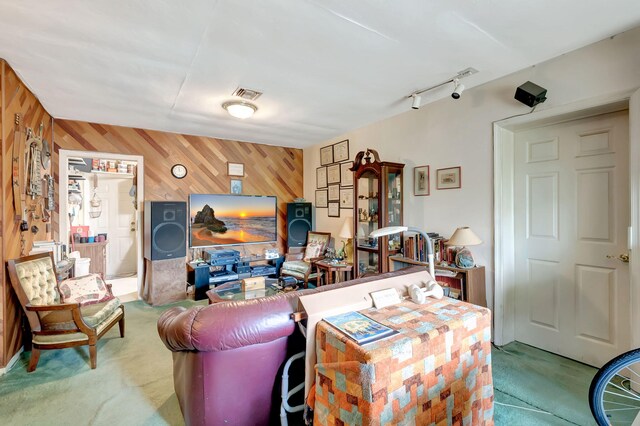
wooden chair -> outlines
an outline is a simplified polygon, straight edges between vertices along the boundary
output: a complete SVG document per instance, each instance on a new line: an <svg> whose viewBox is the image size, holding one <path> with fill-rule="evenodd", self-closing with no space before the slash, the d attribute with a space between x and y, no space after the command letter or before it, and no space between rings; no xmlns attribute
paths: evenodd
<svg viewBox="0 0 640 426"><path fill-rule="evenodd" d="M119 322L120 336L124 338L124 308L117 298L105 302L82 306L78 303L62 303L57 286L53 255L49 253L42 253L8 261L8 268L12 286L28 319L32 335L32 350L27 371L31 372L35 370L39 360L40 350L59 349L78 346L89 345L90 364L92 369L96 368L97 361L96 342L113 326Z"/></svg>
<svg viewBox="0 0 640 426"><path fill-rule="evenodd" d="M308 284L309 280L317 279L318 270L314 271L314 262L323 259L331 238L331 234L327 232L308 231L306 247L298 247L290 248L288 253L285 256L285 261L282 265L280 275L287 275L292 276L303 282L304 288L308 288Z"/></svg>

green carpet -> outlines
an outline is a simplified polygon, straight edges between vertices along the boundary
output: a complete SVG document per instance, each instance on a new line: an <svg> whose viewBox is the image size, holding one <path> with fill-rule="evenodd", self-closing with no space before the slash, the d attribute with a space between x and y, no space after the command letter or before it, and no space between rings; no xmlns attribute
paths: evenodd
<svg viewBox="0 0 640 426"><path fill-rule="evenodd" d="M91 371L88 360L88 347L73 348L51 351L42 351L36 372L26 373L29 353L23 353L20 359L7 374L0 376L0 424L9 425L183 425L184 423L173 388L171 352L166 349L158 336L156 324L159 315L170 306L192 306L195 302L187 301L160 308L153 308L140 301L125 303L126 330L124 339L120 339L117 324L98 342L97 368Z"/></svg>
<svg viewBox="0 0 640 426"><path fill-rule="evenodd" d="M588 403L588 390L596 369L569 359L546 352L518 342L514 342L501 348L492 348L492 366L495 396L495 425L595 425ZM503 404L515 405L522 408L511 407ZM537 412L544 411L550 414Z"/></svg>
<svg viewBox="0 0 640 426"><path fill-rule="evenodd" d="M96 371L89 368L87 347L42 352L37 370L33 373L26 373L29 353L23 353L20 359L7 374L0 376L0 425L184 425L183 419L173 390L171 353L164 347L157 334L156 321L160 314L169 307L153 308L140 301L126 303L126 337L120 340L117 327L109 331L98 343L98 365ZM589 383L595 372L594 368L518 343L513 343L499 349L494 348L492 352L493 373L495 393L495 425L561 425L593 425L587 399ZM184 301L176 305L191 306L197 302Z"/></svg>

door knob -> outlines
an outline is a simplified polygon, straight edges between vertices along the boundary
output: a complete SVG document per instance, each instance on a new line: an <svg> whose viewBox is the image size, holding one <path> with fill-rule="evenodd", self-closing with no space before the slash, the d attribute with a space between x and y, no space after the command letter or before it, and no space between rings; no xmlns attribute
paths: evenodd
<svg viewBox="0 0 640 426"><path fill-rule="evenodd" d="M629 263L629 255L628 253L624 253L617 256L613 255L607 255L606 257L609 259L617 259L624 263Z"/></svg>

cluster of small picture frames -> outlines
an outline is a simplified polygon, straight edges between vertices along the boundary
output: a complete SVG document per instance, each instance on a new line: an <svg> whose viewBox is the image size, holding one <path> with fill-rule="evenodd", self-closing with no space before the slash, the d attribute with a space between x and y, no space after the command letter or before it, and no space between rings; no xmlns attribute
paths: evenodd
<svg viewBox="0 0 640 426"><path fill-rule="evenodd" d="M436 190L457 189L461 188L461 166L455 167L436 169ZM414 196L426 196L430 195L430 167L427 165L414 167Z"/></svg>
<svg viewBox="0 0 640 426"><path fill-rule="evenodd" d="M316 191L315 202L316 208L328 208L328 217L340 217L340 209L354 209L353 192L353 172L350 170L353 165L353 161L349 161L349 140L344 140L337 143L320 148L320 160L321 166L316 169Z"/></svg>

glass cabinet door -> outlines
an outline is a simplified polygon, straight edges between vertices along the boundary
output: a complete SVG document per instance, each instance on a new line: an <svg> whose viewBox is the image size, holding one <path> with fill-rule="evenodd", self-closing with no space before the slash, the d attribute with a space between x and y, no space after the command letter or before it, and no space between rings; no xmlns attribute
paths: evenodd
<svg viewBox="0 0 640 426"><path fill-rule="evenodd" d="M379 255L377 251L358 250L357 256L358 262L358 276L361 276L366 273L379 273Z"/></svg>
<svg viewBox="0 0 640 426"><path fill-rule="evenodd" d="M387 201L386 206L386 222L385 226L398 226L402 225L402 219L403 215L402 206L402 198L403 194L402 181L402 170L390 171L387 174L387 183L386 187L387 193L385 195ZM396 234L389 237L388 242L388 247L390 251L399 250L401 247L401 234Z"/></svg>
<svg viewBox="0 0 640 426"><path fill-rule="evenodd" d="M357 189L358 198L357 203L358 227L357 231L358 247L375 247L377 244L376 240L369 238L369 234L373 231L379 228L379 201L378 197L379 185L379 177L373 171L366 171L357 181L358 188Z"/></svg>

